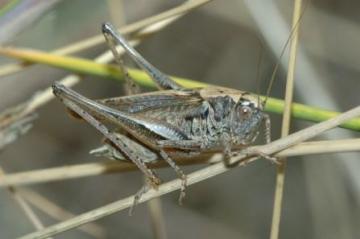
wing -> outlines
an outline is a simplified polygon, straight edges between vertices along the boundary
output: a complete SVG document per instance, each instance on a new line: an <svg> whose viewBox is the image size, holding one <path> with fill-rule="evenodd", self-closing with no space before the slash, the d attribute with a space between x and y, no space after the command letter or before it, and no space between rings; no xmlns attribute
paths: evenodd
<svg viewBox="0 0 360 239"><path fill-rule="evenodd" d="M157 91L153 92L120 97L110 98L98 100L97 101L107 106L124 112L133 113L143 113L149 111L157 110L161 109L162 110L173 107L186 106L192 106L197 104L201 104L203 99L196 90L183 90L179 91L171 90L167 90L165 91Z"/></svg>
<svg viewBox="0 0 360 239"><path fill-rule="evenodd" d="M98 119L103 119L100 121L107 121L119 126L132 135L145 143L154 144L156 140L160 139L177 140L184 140L189 139L188 135L175 125L168 123L168 122L148 117L145 117L119 110L96 101L91 100L68 88L58 83L54 83L53 87L53 91L55 95L64 101L66 100L75 104L80 108L79 112L86 109L87 113Z"/></svg>
<svg viewBox="0 0 360 239"><path fill-rule="evenodd" d="M166 90L128 96L104 99L96 101L114 109L142 117L166 122L171 124L174 120L195 110L202 105L203 99L200 95L197 90L183 90L179 91L171 90Z"/></svg>

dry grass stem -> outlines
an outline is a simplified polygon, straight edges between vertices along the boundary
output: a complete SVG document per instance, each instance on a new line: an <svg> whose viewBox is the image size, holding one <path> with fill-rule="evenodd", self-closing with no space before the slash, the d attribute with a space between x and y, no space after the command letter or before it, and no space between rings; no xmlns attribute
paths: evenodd
<svg viewBox="0 0 360 239"><path fill-rule="evenodd" d="M25 112L27 105L30 101L30 100L22 104L19 104L13 107L8 108L0 113L0 150L17 140L20 137L25 134L31 129L33 125L33 121L37 118L37 114L29 114Z"/></svg>
<svg viewBox="0 0 360 239"><path fill-rule="evenodd" d="M142 34L136 34L136 32L141 31L145 28L151 25L157 25L162 23L167 25L172 22L176 20L184 15L188 12L205 4L213 0L190 0L179 6L150 17L125 26L119 29L120 33L124 35L132 34L133 35L132 39L140 38L147 34L147 31L143 31ZM52 53L59 55L71 55L96 46L105 42L103 35L100 34L89 38L52 51ZM15 73L22 70L26 67L32 65L31 63L21 62L22 63L7 64L0 67L0 76L3 76Z"/></svg>
<svg viewBox="0 0 360 239"><path fill-rule="evenodd" d="M15 188L14 188L9 189L9 190L12 196L15 201L23 211L26 216L33 225L37 230L40 230L44 228L44 225L28 203L24 200L24 198L20 196Z"/></svg>
<svg viewBox="0 0 360 239"><path fill-rule="evenodd" d="M6 187L8 188L7 189L15 201L23 211L26 216L37 230L43 229L45 227L44 226L41 221L35 213L30 206L18 192L16 188L10 185ZM5 176L5 174L4 170L0 167L0 178L4 176Z"/></svg>
<svg viewBox="0 0 360 239"><path fill-rule="evenodd" d="M72 213L67 211L51 201L39 194L29 190L23 189L18 189L19 193L23 196L24 199L30 203L35 207L53 218L60 221L68 219L74 217ZM102 227L94 223L90 223L78 228L78 229L83 231L89 235L95 238L106 238L106 230Z"/></svg>
<svg viewBox="0 0 360 239"><path fill-rule="evenodd" d="M350 152L360 151L360 138L356 138L354 139L331 140L319 141L305 142L294 146L282 151L274 156L280 157L284 157L301 156L317 154Z"/></svg>
<svg viewBox="0 0 360 239"><path fill-rule="evenodd" d="M294 10L292 22L292 27L293 31L291 36L290 46L289 65L287 75L286 87L285 94L285 104L282 121L281 137L284 137L288 135L290 130L291 114L291 107L293 100L294 77L295 73L296 57L298 41L301 13L302 0L296 0L294 4ZM280 163L277 167L277 171L273 210L271 230L270 235L270 239L278 239L279 237L280 225L282 206L285 178L286 162L286 158L280 158Z"/></svg>
<svg viewBox="0 0 360 239"><path fill-rule="evenodd" d="M8 190L11 195L15 201L24 212L24 213L37 230L43 229L44 227L39 217L35 213L32 209L28 202L34 206L41 211L60 221L68 219L73 217L74 215L66 211L49 200L41 195L30 190L25 190L16 188L12 186L8 186ZM105 230L99 226L93 223L79 227L79 230L81 230L96 238L104 238L106 234ZM0 167L0 175L5 175L2 169Z"/></svg>
<svg viewBox="0 0 360 239"><path fill-rule="evenodd" d="M148 210L149 208L149 213L151 218L152 226L154 234L154 238L159 239L165 239L167 238L166 227L164 218L162 210L162 204L160 198L154 198L150 200L149 200L147 204Z"/></svg>
<svg viewBox="0 0 360 239"><path fill-rule="evenodd" d="M8 174L5 176L0 178L0 187L4 187L10 185L28 185L38 183L42 183L63 180L100 175L104 174L124 172L137 170L137 167L133 164L129 162L107 161L105 162L101 162L84 164L65 166L43 169L38 170L34 170L27 172ZM178 165L183 165L199 163L206 161L203 158L198 160L193 160L177 161ZM148 166L152 168L167 167L169 165L162 161L156 163Z"/></svg>
<svg viewBox="0 0 360 239"><path fill-rule="evenodd" d="M117 173L137 170L137 167L132 163L113 161L104 161L106 162L101 162L73 165L56 167L30 171L17 173L8 174L0 179L0 187L3 187L11 185L28 185L40 183L46 183L56 181L66 180L112 173ZM306 155L331 153L350 152L360 151L360 139L345 139L341 140L318 141L306 142L292 146L274 155L277 157L288 157ZM217 155L209 159L203 159L188 161L190 160L177 160L177 164L182 165L186 165L202 163L215 163L222 159ZM162 162L148 166L152 168L168 167L168 165ZM260 146L254 146L249 149L257 148Z"/></svg>
<svg viewBox="0 0 360 239"><path fill-rule="evenodd" d="M249 159L250 154L258 155L260 153L271 155L287 148L316 136L350 119L360 115L360 106L359 106L338 116L324 122L312 126L266 145L260 146L255 151L247 150L232 158L230 163L235 163L240 162L239 165L244 165L250 161L254 161L254 157ZM54 225L33 233L21 237L22 239L45 238L80 226L128 208L133 204L134 196L131 196L126 198L87 212L66 221ZM188 186L205 180L230 170L231 169L225 167L223 163L220 162L200 170L198 170L188 175ZM159 185L158 189L151 189L141 197L140 202L144 202L176 190L180 189L182 181L178 179Z"/></svg>

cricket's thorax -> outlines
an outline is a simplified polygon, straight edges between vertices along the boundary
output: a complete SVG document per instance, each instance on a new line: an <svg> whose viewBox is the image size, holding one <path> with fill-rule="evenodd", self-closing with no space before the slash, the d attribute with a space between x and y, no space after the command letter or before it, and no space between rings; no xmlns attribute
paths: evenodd
<svg viewBox="0 0 360 239"><path fill-rule="evenodd" d="M236 102L229 96L215 96L207 99L203 101L200 107L194 111L186 115L182 118L178 118L174 123L180 128L183 129L190 138L202 141L205 147L224 146L229 145L245 145L251 143L255 138L257 134L259 125L261 122L263 117L262 113L251 101L241 98Z"/></svg>

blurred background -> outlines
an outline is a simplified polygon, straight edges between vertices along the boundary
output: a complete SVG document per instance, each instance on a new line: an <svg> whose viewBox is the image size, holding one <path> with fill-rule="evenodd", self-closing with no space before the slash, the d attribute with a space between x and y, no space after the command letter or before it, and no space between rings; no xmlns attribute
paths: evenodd
<svg viewBox="0 0 360 239"><path fill-rule="evenodd" d="M143 41L137 48L145 58L166 73L223 86L255 92L258 86L256 75L260 75L260 93L264 93L281 51L289 35L292 16L293 2L284 0L229 0L212 2L187 14L161 31ZM161 199L168 238L268 238L271 224L276 168L265 160L260 160L245 167L234 169L227 173L189 187L183 207L177 204L178 192L165 195ZM344 111L359 104L360 43L360 2L352 0L337 1L329 0L317 0L308 3L301 23L300 43L296 74L295 101L336 111ZM359 152L290 158L287 169L280 238L360 238L360 170ZM49 1L23 0L17 2L15 7L0 14L0 44L5 45L31 48L49 51L101 33L100 24L108 20L119 27L172 8L184 2L179 0L117 0L99 1L95 0ZM31 131L0 152L0 165L9 173L45 168L107 160L93 157L87 152L100 144L101 136L92 127L69 117L63 105L56 99L37 110L39 117ZM130 172L40 184L29 187L74 214L79 214L135 193L143 183L140 172ZM0 78L0 112L26 100L39 90L44 89L68 74L66 71L36 64L21 72ZM126 210L95 222L107 231L106 238L152 238L153 234L148 209L145 203L137 207L133 216L129 217ZM35 230L6 190L0 188L0 238L15 238ZM87 76L74 89L90 98L102 98L123 95L122 83ZM281 57L281 65L271 96L283 97L288 56ZM334 129L321 139L360 137L358 133L342 129ZM92 59L106 50L107 46L103 44L77 55ZM271 115L273 139L279 138L281 115ZM54 238L92 238L78 230L71 230ZM35 209L45 226L57 223L54 219ZM165 180L176 177L171 169L160 169L160 173ZM294 120L292 132L307 126L313 123ZM183 167L187 173L205 165ZM8 58L0 57L0 64L16 62ZM259 67L260 51L263 61ZM3 6L10 1L0 1Z"/></svg>

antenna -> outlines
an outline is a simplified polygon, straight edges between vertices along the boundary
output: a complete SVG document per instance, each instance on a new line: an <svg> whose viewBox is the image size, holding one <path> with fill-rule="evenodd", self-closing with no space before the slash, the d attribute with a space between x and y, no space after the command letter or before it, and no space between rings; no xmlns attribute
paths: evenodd
<svg viewBox="0 0 360 239"><path fill-rule="evenodd" d="M298 20L294 26L291 30L290 34L286 41L284 46L281 51L281 53L275 65L274 70L271 76L271 81L270 79L269 85L267 89L264 101L262 103L263 106L265 106L274 82L275 81L275 77L281 62L281 58L282 58L292 38L295 31L298 27L304 15L306 9L308 5L311 0L307 0L305 4L302 11L300 16Z"/></svg>
<svg viewBox="0 0 360 239"><path fill-rule="evenodd" d="M260 42L259 53L257 65L257 70L258 68L256 75L256 90L258 107L259 106L261 102L260 101L260 89L261 75L261 71L260 73L261 66L263 55L263 51L264 47L263 42L259 39L258 39Z"/></svg>

